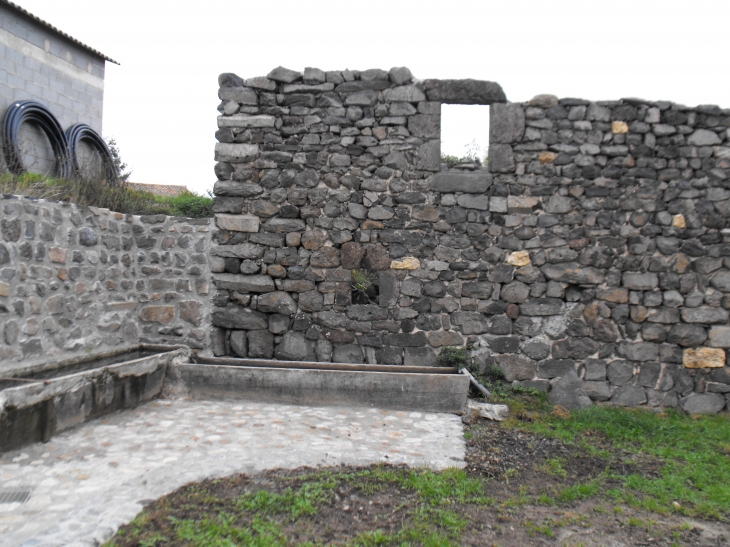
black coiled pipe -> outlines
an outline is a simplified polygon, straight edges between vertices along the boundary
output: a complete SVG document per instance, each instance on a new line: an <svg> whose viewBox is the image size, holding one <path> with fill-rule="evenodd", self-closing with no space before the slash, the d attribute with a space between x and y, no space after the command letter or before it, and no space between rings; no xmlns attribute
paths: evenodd
<svg viewBox="0 0 730 547"><path fill-rule="evenodd" d="M104 166L105 181L113 184L117 182L117 173L112 156L105 142L92 128L85 124L77 123L68 128L66 132L66 137L68 144L68 155L70 159L71 167L74 174L79 174L80 168L77 152L78 144L82 139L87 141L99 154Z"/></svg>
<svg viewBox="0 0 730 547"><path fill-rule="evenodd" d="M69 154L67 137L58 121L46 107L36 101L17 101L8 108L3 119L2 133L5 159L8 169L15 174L23 174L26 170L21 158L18 137L20 126L25 122L32 122L38 125L45 133L52 147L57 164L56 175L60 178L68 178L71 173L71 163Z"/></svg>

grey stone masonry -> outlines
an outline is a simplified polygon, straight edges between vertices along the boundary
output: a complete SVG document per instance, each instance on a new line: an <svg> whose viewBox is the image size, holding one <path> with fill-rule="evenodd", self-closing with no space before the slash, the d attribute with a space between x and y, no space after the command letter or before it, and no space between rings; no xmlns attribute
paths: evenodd
<svg viewBox="0 0 730 547"><path fill-rule="evenodd" d="M508 381L548 391L555 385L554 400L573 406L607 400L619 405L678 406L690 412L716 412L730 396L730 376L725 349L730 346L730 138L730 110L630 99L600 103L541 94L525 104L508 103L498 84L468 80L418 80L406 69L325 72L311 67L299 72L279 67L265 77L245 79L233 74L220 75L215 202L217 225L210 261L216 287L212 314L214 353L268 358L431 365L442 347L469 345L481 367L500 366ZM449 169L440 163L440 104L491 104L489 165ZM368 270L379 291L366 297L351 290L351 270Z"/></svg>
<svg viewBox="0 0 730 547"><path fill-rule="evenodd" d="M142 216L125 215L102 209L0 194L0 376L16 368L51 362L56 358L90 354L145 343L181 343L199 351L209 347L210 299L210 272L208 262L212 219L185 219L162 215Z"/></svg>

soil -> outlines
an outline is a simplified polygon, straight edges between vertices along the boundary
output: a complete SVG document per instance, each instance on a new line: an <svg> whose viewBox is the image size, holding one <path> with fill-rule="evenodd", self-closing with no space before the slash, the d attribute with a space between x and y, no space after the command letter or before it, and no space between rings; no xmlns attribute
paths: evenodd
<svg viewBox="0 0 730 547"><path fill-rule="evenodd" d="M490 505L454 503L446 508L467 518L470 523L453 543L466 546L611 546L708 546L729 545L730 527L726 522L695 520L679 516L665 516L612 505L610 500L599 495L580 502L537 505L526 503L529 497L545 494L552 497L567 486L592 479L608 469L623 474L654 476L661 472L662 462L647 458L642 461L614 449L607 458L597 457L558 441L480 420L467 426L467 475L486 479L485 495L496 501ZM291 546L306 542L327 545L346 545L358 534L378 529L390 535L414 522L412 511L423 505L415 491L404 489L393 483L373 483L366 480L340 481L329 499L320 505L317 514L293 520L283 516L279 521ZM188 485L148 506L140 534L133 537L128 533L135 527L128 524L114 539L115 546L161 545L194 545L189 542L170 542L144 543L145 539L175 536L170 518L202 520L206 515L235 512L234 500L243 494L263 490L280 493L299 484L298 480L312 473L312 468L292 471L276 470L253 476L239 475L227 479ZM363 469L340 467L335 472L354 473ZM599 447L603 440L592 437L591 444Z"/></svg>

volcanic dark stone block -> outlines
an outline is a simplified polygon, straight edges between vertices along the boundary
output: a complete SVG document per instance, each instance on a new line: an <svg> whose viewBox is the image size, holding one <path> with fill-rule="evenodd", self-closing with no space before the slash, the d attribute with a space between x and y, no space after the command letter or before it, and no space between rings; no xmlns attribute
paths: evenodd
<svg viewBox="0 0 730 547"><path fill-rule="evenodd" d="M537 361L544 359L549 355L550 349L549 345L544 341L535 339L527 342L522 347L521 351L530 358Z"/></svg>
<svg viewBox="0 0 730 547"><path fill-rule="evenodd" d="M619 356L623 357L631 361L652 361L658 359L659 352L658 350L659 346L656 344L645 342L621 342L618 346L617 352Z"/></svg>
<svg viewBox="0 0 730 547"><path fill-rule="evenodd" d="M683 309L681 313L682 320L687 323L697 323L708 324L727 323L729 315L727 311L721 308L703 306L697 308Z"/></svg>
<svg viewBox="0 0 730 547"><path fill-rule="evenodd" d="M384 341L385 345L399 347L422 347L427 345L427 340L426 333L421 331L422 332L397 334L389 334L384 337Z"/></svg>
<svg viewBox="0 0 730 547"><path fill-rule="evenodd" d="M605 272L596 268L588 267L581 267L577 262L564 262L566 263L550 264L541 267L540 269L547 279L574 284L594 284L598 285L605 282Z"/></svg>
<svg viewBox="0 0 730 547"><path fill-rule="evenodd" d="M699 346L704 343L708 336L705 328L699 325L677 324L672 327L669 332L667 338L667 342L671 344L677 344L683 347L689 347L694 348Z"/></svg>
<svg viewBox="0 0 730 547"><path fill-rule="evenodd" d="M430 183L430 187L433 192L448 193L461 192L471 194L478 194L486 192L488 188L492 185L492 175L487 172L476 172L442 171L433 176Z"/></svg>
<svg viewBox="0 0 730 547"><path fill-rule="evenodd" d="M553 358L560 359L572 358L582 360L597 352L600 346L599 343L589 338L570 338L554 343L552 349Z"/></svg>
<svg viewBox="0 0 730 547"><path fill-rule="evenodd" d="M433 80L424 80L423 84L429 101L440 102L444 104L474 104L489 105L493 103L506 103L506 97L500 85L493 82L469 79L457 80Z"/></svg>
<svg viewBox="0 0 730 547"><path fill-rule="evenodd" d="M401 348L387 347L382 347L380 348L376 348L375 353L376 360L378 364L393 365L399 365L403 364L403 357L402 355L403 351Z"/></svg>
<svg viewBox="0 0 730 547"><path fill-rule="evenodd" d="M555 405L559 405L569 409L577 409L586 408L592 405L591 399L585 391L582 383L574 370L569 370L558 380L551 383L551 389L548 397L550 402Z"/></svg>
<svg viewBox="0 0 730 547"><path fill-rule="evenodd" d="M332 358L334 363L343 363L360 364L364 363L363 353L360 346L352 344L347 344L343 345L335 345Z"/></svg>
<svg viewBox="0 0 730 547"><path fill-rule="evenodd" d="M498 144L490 144L488 152L489 156L489 162L488 166L491 172L496 173L509 173L514 171L515 167L515 163L514 154L511 146L507 144Z"/></svg>
<svg viewBox="0 0 730 547"><path fill-rule="evenodd" d="M495 364L505 373L505 380L510 383L515 381L526 380L530 380L534 378L537 370L537 363L530 359L521 355L511 354L495 355Z"/></svg>
<svg viewBox="0 0 730 547"><path fill-rule="evenodd" d="M490 142L501 143L514 143L518 142L522 139L525 129L525 119L523 107L521 105L509 103L503 104L494 104L490 109Z"/></svg>
<svg viewBox="0 0 730 547"><path fill-rule="evenodd" d="M406 347L404 351L404 365L409 366L435 366L437 358L436 353L429 347Z"/></svg>
<svg viewBox="0 0 730 547"><path fill-rule="evenodd" d="M641 365L638 378L638 384L644 387L651 388L655 388L660 376L662 367L660 363L654 362L648 362Z"/></svg>
<svg viewBox="0 0 730 547"><path fill-rule="evenodd" d="M292 315L296 313L297 309L297 304L287 292L281 291L278 291L258 296L257 306L258 310L267 313L277 313L287 315Z"/></svg>
<svg viewBox="0 0 730 547"><path fill-rule="evenodd" d="M605 401L609 399L611 395L610 383L603 381L584 381L582 384L583 389L590 399L594 401Z"/></svg>
<svg viewBox="0 0 730 547"><path fill-rule="evenodd" d="M472 312L458 311L451 314L451 323L461 327L461 332L466 335L487 333L489 329L489 322L486 316L478 312Z"/></svg>
<svg viewBox="0 0 730 547"><path fill-rule="evenodd" d="M381 307L385 308L394 306L397 304L400 294L400 281L394 271L388 270L380 272L378 277L379 281L379 289L378 302ZM384 319L387 317L379 317L376 319Z"/></svg>
<svg viewBox="0 0 730 547"><path fill-rule="evenodd" d="M287 331L291 322L290 316L275 313L270 315L269 316L269 331L275 334L281 334Z"/></svg>
<svg viewBox="0 0 730 547"><path fill-rule="evenodd" d="M632 386L628 385L617 388L610 400L615 406L637 406L646 403L647 399L644 388L637 386Z"/></svg>
<svg viewBox="0 0 730 547"><path fill-rule="evenodd" d="M304 361L316 361L316 355L311 341L307 339L303 333L294 331L289 331L284 334L280 343L276 348L275 355L277 359L281 360Z"/></svg>
<svg viewBox="0 0 730 547"><path fill-rule="evenodd" d="M361 321L384 320L388 318L388 311L382 307L371 305L353 305L347 308L346 313L347 317L354 320Z"/></svg>
<svg viewBox="0 0 730 547"><path fill-rule="evenodd" d="M498 335L507 335L512 333L512 328L513 324L511 319L505 316L501 316L497 315L499 316L494 316L488 319L489 328L487 332L491 334Z"/></svg>
<svg viewBox="0 0 730 547"><path fill-rule="evenodd" d="M348 242L341 245L341 266L345 269L358 269L361 267L362 261L365 255L365 249L360 243Z"/></svg>
<svg viewBox="0 0 730 547"><path fill-rule="evenodd" d="M231 350L233 351L236 356L244 358L248 356L248 346L247 335L246 331L240 330L233 330L230 334L230 339L229 341Z"/></svg>
<svg viewBox="0 0 730 547"><path fill-rule="evenodd" d="M632 379L634 374L634 366L631 362L619 360L616 360L609 363L606 370L607 376L612 385L624 385Z"/></svg>
<svg viewBox="0 0 730 547"><path fill-rule="evenodd" d="M658 276L654 273L646 273L624 272L622 282L623 286L631 290L644 291L649 291L655 289L658 285Z"/></svg>
<svg viewBox="0 0 730 547"><path fill-rule="evenodd" d="M273 357L274 353L274 335L267 330L252 330L247 333L248 343L248 356L251 358L262 358L269 359Z"/></svg>
<svg viewBox="0 0 730 547"><path fill-rule="evenodd" d="M248 308L236 307L216 308L211 315L212 324L217 327L249 330L264 329L268 328L268 320L266 314Z"/></svg>
<svg viewBox="0 0 730 547"><path fill-rule="evenodd" d="M514 276L514 268L507 264L499 264L495 267L489 272L488 277L489 281L497 283L507 283L511 282Z"/></svg>
<svg viewBox="0 0 730 547"><path fill-rule="evenodd" d="M540 363L537 372L537 376L541 378L546 378L548 379L565 375L570 371L575 371L575 362L571 359L548 359Z"/></svg>
<svg viewBox="0 0 730 547"><path fill-rule="evenodd" d="M516 353L519 349L519 338L515 336L502 336L487 340L490 349L496 353Z"/></svg>
<svg viewBox="0 0 730 547"><path fill-rule="evenodd" d="M379 271L389 269L391 261L387 248L379 244L368 244L366 247L366 253L362 263L362 266L366 269Z"/></svg>
<svg viewBox="0 0 730 547"><path fill-rule="evenodd" d="M561 299L553 298L531 298L520 305L520 314L528 316L543 316L558 315L562 313L563 309L563 302Z"/></svg>
<svg viewBox="0 0 730 547"><path fill-rule="evenodd" d="M507 302L516 303L521 303L525 301L530 294L530 290L529 286L519 281L514 281L501 287L500 295L501 299Z"/></svg>
<svg viewBox="0 0 730 547"><path fill-rule="evenodd" d="M486 299L490 298L492 291L492 284L488 282L467 282L462 285L462 296L469 298Z"/></svg>
<svg viewBox="0 0 730 547"><path fill-rule="evenodd" d="M687 397L680 399L680 406L689 414L714 414L720 412L724 407L726 403L725 397L716 393L692 393Z"/></svg>

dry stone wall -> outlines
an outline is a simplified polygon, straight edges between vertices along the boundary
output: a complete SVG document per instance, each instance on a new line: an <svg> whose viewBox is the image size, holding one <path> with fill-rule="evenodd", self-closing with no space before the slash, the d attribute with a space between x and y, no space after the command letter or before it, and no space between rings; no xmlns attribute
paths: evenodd
<svg viewBox="0 0 730 547"><path fill-rule="evenodd" d="M142 343L182 343L200 351L209 346L210 274L208 264L212 219L183 219L161 215L147 216L122 215L108 210L0 194L0 373L52 362L59 357L65 358L133 346Z"/></svg>
<svg viewBox="0 0 730 547"><path fill-rule="evenodd" d="M730 111L713 106L690 108L670 103L633 100L594 102L543 95L525 104L508 103L498 84L469 80L416 80L407 69L326 72L311 68L298 72L278 67L266 77L244 79L229 73L220 76L215 212L217 225L210 261L216 288L212 297L213 353L251 357L399 364L433 364L441 347L469 344L481 366L499 365L510 382L551 391L552 400L574 407L607 400L620 405L679 406L690 412L716 412L726 407L730 384L725 348L730 347L730 234L725 227L730 214ZM440 163L440 104L491 104L489 168L448 169ZM380 293L353 299L351 270L362 269L377 277Z"/></svg>

